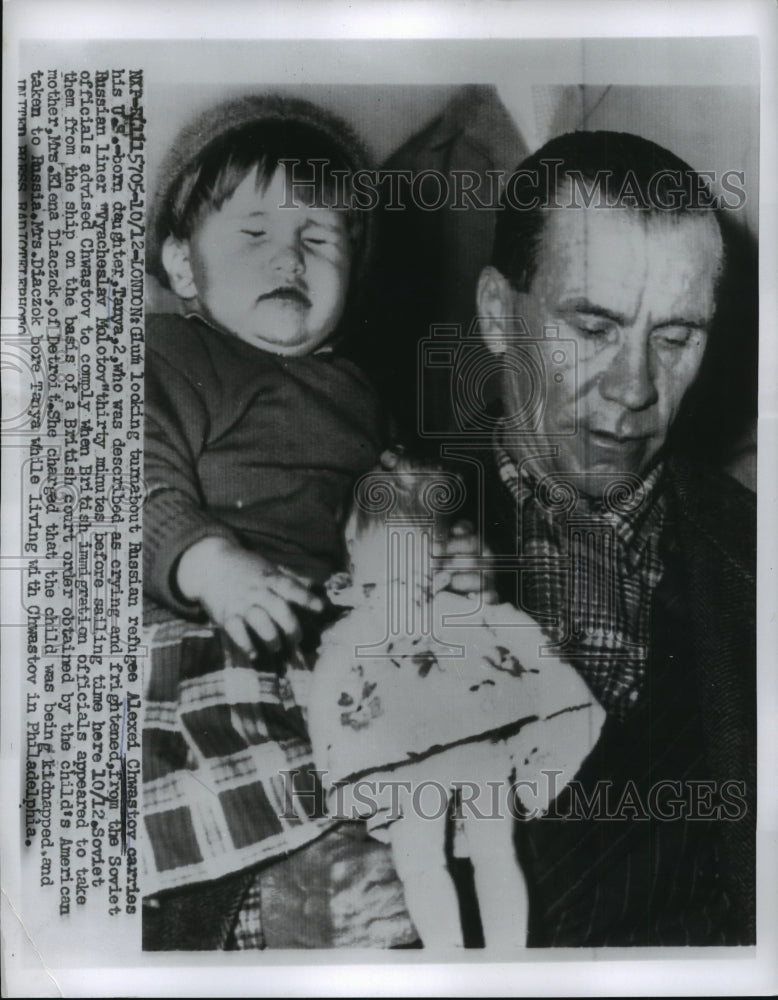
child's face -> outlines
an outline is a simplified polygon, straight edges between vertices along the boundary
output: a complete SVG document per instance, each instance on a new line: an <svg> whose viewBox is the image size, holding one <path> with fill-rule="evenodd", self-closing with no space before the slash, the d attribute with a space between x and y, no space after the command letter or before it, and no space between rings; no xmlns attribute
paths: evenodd
<svg viewBox="0 0 778 1000"><path fill-rule="evenodd" d="M311 353L331 335L342 314L347 293L351 255L344 211L308 207L296 201L292 207L278 207L292 199L287 198L285 172L279 168L264 191L256 185L256 171L249 174L220 209L206 215L187 243L179 244L183 278L189 280L189 296L171 279L175 292L196 300L206 318L246 342L279 355L299 356Z"/></svg>

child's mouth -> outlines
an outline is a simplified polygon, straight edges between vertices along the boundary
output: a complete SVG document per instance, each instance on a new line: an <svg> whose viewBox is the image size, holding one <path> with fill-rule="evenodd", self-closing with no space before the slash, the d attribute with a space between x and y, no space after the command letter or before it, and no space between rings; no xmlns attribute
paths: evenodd
<svg viewBox="0 0 778 1000"><path fill-rule="evenodd" d="M271 301L290 302L309 307L311 304L310 300L302 290L293 286L284 286L275 289L258 297L258 301Z"/></svg>

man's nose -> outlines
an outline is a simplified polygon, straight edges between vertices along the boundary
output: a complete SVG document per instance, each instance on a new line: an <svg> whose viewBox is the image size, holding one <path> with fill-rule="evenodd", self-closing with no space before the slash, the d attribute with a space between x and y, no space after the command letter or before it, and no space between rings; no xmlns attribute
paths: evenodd
<svg viewBox="0 0 778 1000"><path fill-rule="evenodd" d="M623 345L602 376L599 383L599 389L603 398L631 410L641 410L651 406L657 401L658 397L652 369L652 360L646 343L627 342Z"/></svg>
<svg viewBox="0 0 778 1000"><path fill-rule="evenodd" d="M304 269L304 260L301 246L296 242L285 242L276 248L271 259L271 265L277 271L283 274L299 275Z"/></svg>

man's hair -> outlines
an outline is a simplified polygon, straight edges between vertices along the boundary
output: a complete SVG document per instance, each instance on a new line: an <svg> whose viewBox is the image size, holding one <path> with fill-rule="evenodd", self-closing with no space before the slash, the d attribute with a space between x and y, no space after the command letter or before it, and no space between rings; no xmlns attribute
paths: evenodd
<svg viewBox="0 0 778 1000"><path fill-rule="evenodd" d="M611 206L655 216L675 218L693 213L713 213L714 198L705 178L677 156L653 142L633 134L607 131L567 133L551 140L523 161L507 181L497 216L492 264L506 277L517 291L528 292L536 272L538 251L548 213L558 208L581 209L588 205L607 207Z"/></svg>
<svg viewBox="0 0 778 1000"><path fill-rule="evenodd" d="M721 235L724 253L716 284L717 307L700 371L671 430L675 443L699 459L705 455L716 463L755 416L758 339L758 274L756 244L732 214L718 210L705 178L668 150L651 141L629 133L598 131L571 133L555 138L522 162L504 191L502 209L498 211L492 263L519 293L529 291L537 270L537 257L546 220L554 205L569 205L574 190L576 203L613 204L646 217L679 220L693 215L715 217Z"/></svg>

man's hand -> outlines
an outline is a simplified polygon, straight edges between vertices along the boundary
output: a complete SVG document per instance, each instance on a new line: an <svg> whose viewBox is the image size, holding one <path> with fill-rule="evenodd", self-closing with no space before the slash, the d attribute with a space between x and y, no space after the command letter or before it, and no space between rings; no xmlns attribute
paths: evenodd
<svg viewBox="0 0 778 1000"><path fill-rule="evenodd" d="M499 599L495 589L492 570L472 569L474 557L488 556L489 552L485 545L481 543L473 526L468 520L460 520L452 525L447 539L440 543L442 564L435 574L433 586L434 593L446 589L463 595L480 594L483 602L487 604L496 604Z"/></svg>
<svg viewBox="0 0 778 1000"><path fill-rule="evenodd" d="M300 639L299 624L290 604L316 612L323 610L323 601L312 593L309 582L230 541L220 537L207 537L193 544L180 559L177 576L178 586L184 597L201 604L215 625L222 627L236 644L250 656L256 655L256 647L251 637L251 631L273 650L278 650L284 638L295 645Z"/></svg>
<svg viewBox="0 0 778 1000"><path fill-rule="evenodd" d="M475 558L490 555L488 548L480 540L473 525L463 518L452 525L446 538L436 539L435 548L436 562L439 567L435 573L433 583L433 594L446 589L463 595L480 594L484 604L498 604L499 598L495 588L493 570L472 569ZM407 464L402 446L396 445L380 454L380 465L387 471L400 473Z"/></svg>

